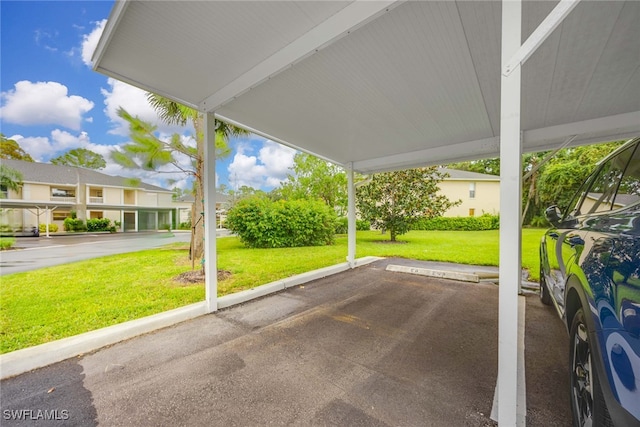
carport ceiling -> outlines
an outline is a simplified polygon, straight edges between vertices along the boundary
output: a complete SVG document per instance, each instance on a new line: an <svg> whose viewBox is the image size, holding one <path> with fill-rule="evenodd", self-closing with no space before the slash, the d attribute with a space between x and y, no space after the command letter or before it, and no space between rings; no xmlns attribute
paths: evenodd
<svg viewBox="0 0 640 427"><path fill-rule="evenodd" d="M95 70L209 113L278 141L345 166L352 162L356 171L369 172L499 156L501 55L501 2L493 1L330 2L326 1L133 1L116 4L94 57ZM570 135L577 135L574 145L640 135L640 1L582 1L522 67L522 122L524 151L536 151L557 146ZM523 2L523 37L524 41L558 3L548 1Z"/></svg>

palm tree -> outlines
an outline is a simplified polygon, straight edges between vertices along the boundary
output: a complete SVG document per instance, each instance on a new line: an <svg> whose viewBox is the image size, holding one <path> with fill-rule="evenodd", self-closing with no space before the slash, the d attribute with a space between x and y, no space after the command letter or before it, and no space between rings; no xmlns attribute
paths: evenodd
<svg viewBox="0 0 640 427"><path fill-rule="evenodd" d="M3 197L5 191L11 190L18 192L21 186L23 177L21 173L17 170L0 163L0 188L3 190L0 193L0 198Z"/></svg>
<svg viewBox="0 0 640 427"><path fill-rule="evenodd" d="M189 121L193 124L196 137L197 152L194 158L194 193L195 201L192 213L192 230L191 257L192 261L203 257L204 247L204 205L203 182L204 160L204 134L203 130L204 116L198 111L156 94L148 93L146 98L165 124L185 126ZM230 137L248 135L248 131L215 119L216 136L215 140L216 158L224 158L230 155L231 151L227 144ZM215 218L213 218L210 226L215 226Z"/></svg>

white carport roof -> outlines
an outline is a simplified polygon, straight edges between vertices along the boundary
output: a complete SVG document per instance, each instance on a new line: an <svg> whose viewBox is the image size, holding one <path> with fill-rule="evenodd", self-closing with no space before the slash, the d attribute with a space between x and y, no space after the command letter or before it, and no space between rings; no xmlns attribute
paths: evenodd
<svg viewBox="0 0 640 427"><path fill-rule="evenodd" d="M346 166L349 179L349 265L355 265L355 227L353 171L373 172L493 156L501 156L500 309L499 335L498 420L503 425L523 424L526 403L517 386L524 384L522 355L517 349L523 338L518 326L523 312L518 306L518 287L520 279L521 152L553 148L565 143L582 144L640 135L640 1L503 1L367 1L345 2L313 1L130 1L116 4L93 58L96 70L205 112L206 139L212 144L214 116L246 128L264 136ZM215 229L206 227L207 311L216 310ZM215 186L213 156L205 151L207 166L205 173L205 212L212 212Z"/></svg>
<svg viewBox="0 0 640 427"><path fill-rule="evenodd" d="M276 140L343 165L353 162L355 171L368 172L485 157L499 156L501 2L489 1L332 2L328 1L134 1L116 4L95 55L96 70L149 91L155 92L248 128ZM578 135L573 144L619 139L640 133L640 2L582 1L522 67L522 127L525 152L553 148L570 135ZM523 2L522 36L523 42L557 4L553 1Z"/></svg>

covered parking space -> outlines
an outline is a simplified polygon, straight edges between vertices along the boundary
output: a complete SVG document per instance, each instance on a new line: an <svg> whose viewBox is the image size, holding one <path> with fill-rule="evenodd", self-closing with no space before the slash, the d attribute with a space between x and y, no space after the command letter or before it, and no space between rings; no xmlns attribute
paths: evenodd
<svg viewBox="0 0 640 427"><path fill-rule="evenodd" d="M640 3L635 1L574 1L546 2L511 0L485 1L224 2L117 2L94 56L95 70L195 108L204 113L206 178L205 216L215 217L215 158L213 150L216 117L259 134L341 165L348 171L350 188L349 265L356 265L354 172L367 173L496 156L501 157L501 206L499 311L498 334L498 420L503 425L524 424L524 408L517 403L518 377L518 296L520 280L521 153L625 138L640 134ZM206 273L215 272L215 227L206 227ZM207 274L205 312L218 310L215 274Z"/></svg>
<svg viewBox="0 0 640 427"><path fill-rule="evenodd" d="M37 409L55 414L69 425L112 425L123 426L198 425L401 426L495 426L490 418L497 367L498 288L491 282L479 283L461 282L390 271L389 266L434 267L434 263L397 259L385 259L274 294L204 316L3 381L2 386L2 414L31 409L22 418L34 417ZM535 294L526 296L527 336L535 340L526 344L528 424L532 426L570 426L566 343L568 339L561 323L549 307L543 306ZM56 424L43 419L38 425Z"/></svg>

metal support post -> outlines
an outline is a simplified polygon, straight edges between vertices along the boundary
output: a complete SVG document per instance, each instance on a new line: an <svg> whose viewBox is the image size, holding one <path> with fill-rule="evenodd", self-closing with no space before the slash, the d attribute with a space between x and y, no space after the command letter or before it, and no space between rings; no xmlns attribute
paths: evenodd
<svg viewBox="0 0 640 427"><path fill-rule="evenodd" d="M500 156L501 179L500 190L500 222L499 291L498 410L498 423L502 426L515 426L524 423L523 408L518 407L518 335L519 306L518 299L521 277L521 182L522 172L521 162L522 146L520 115L521 105L521 69L519 64L507 75L501 74L501 99ZM521 38L522 5L520 0L507 0L502 2L502 69L520 48Z"/></svg>
<svg viewBox="0 0 640 427"><path fill-rule="evenodd" d="M356 229L355 194L355 188L353 167L353 163L349 163L346 168L348 184L348 251L347 260L351 267L355 267L356 245Z"/></svg>
<svg viewBox="0 0 640 427"><path fill-rule="evenodd" d="M205 298L207 306L207 312L213 312L217 311L217 264L216 241L216 199L215 162L216 158L215 153L215 137L216 133L214 113L205 113L204 118L204 145L203 150L204 160L203 173L204 177L203 181L204 209L204 260L205 282Z"/></svg>

